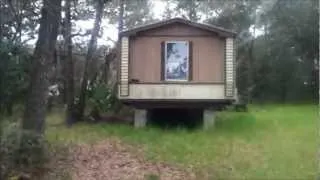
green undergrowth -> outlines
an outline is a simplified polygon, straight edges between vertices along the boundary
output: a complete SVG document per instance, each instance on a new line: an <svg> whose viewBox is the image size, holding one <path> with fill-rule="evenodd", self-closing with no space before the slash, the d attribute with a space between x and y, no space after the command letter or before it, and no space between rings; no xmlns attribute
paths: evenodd
<svg viewBox="0 0 320 180"><path fill-rule="evenodd" d="M221 112L217 114L215 127L205 131L200 129L194 130L189 130L182 128L171 130L162 129L155 127L149 127L141 129L135 129L129 126L121 125L98 124L92 125L81 123L69 129L57 124L62 121L62 116L57 113L52 113L48 118L47 139L52 142L91 143L113 137L118 137L124 142L143 149L147 158L153 161L162 161L172 163L191 168L199 174L216 179L314 179L316 175L316 166L317 112L317 107L310 105L271 105L257 106L249 106L249 112Z"/></svg>

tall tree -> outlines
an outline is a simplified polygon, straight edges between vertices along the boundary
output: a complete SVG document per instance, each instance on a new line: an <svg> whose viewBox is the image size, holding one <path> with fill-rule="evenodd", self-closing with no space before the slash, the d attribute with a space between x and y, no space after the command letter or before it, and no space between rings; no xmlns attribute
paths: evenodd
<svg viewBox="0 0 320 180"><path fill-rule="evenodd" d="M24 42L21 41L23 32L27 32L29 28L31 28L30 24L35 24L35 21L30 20L38 15L31 15L30 13L35 11L36 7L32 6L32 2L35 0L27 0L22 2L15 0L4 0L0 2L0 60L1 58L0 65L0 112L5 112L9 115L11 115L13 111L13 106L17 103L22 102L25 92L25 85L27 81L27 73L26 73L29 56L30 54L24 46ZM27 14L31 16L27 17Z"/></svg>
<svg viewBox="0 0 320 180"><path fill-rule="evenodd" d="M22 123L22 127L27 130L31 130L41 134L44 130L45 126L45 121L46 107L48 95L49 77L50 72L49 71L50 67L53 63L54 59L54 54L61 14L61 0L43 0L43 6L41 10L41 17L38 38L34 52L32 64L32 68L30 76L30 81L31 81L29 86L24 115Z"/></svg>
<svg viewBox="0 0 320 180"><path fill-rule="evenodd" d="M241 103L245 103L250 102L251 93L255 85L252 83L253 75L252 75L254 51L254 33L250 32L250 28L255 27L256 10L261 3L261 1L245 1L231 0L229 1L206 1L207 6L216 14L210 18L206 20L209 24L217 25L225 28L230 29L238 33L238 36L236 40L237 44L237 83L237 87L239 91L239 99Z"/></svg>
<svg viewBox="0 0 320 180"><path fill-rule="evenodd" d="M13 43L18 44L22 43L23 44L31 39L34 39L34 34L35 36L38 23L39 15L39 5L38 0L26 0L22 1L18 0L2 0L0 4L1 18L2 23L1 33L5 38Z"/></svg>
<svg viewBox="0 0 320 180"><path fill-rule="evenodd" d="M238 67L237 78L237 85L239 89L242 100L246 102L259 100L259 102L266 101L279 101L284 103L289 101L298 100L311 100L310 95L317 95L318 86L317 82L318 72L316 68L318 51L318 43L313 39L317 39L319 35L315 28L318 24L318 17L317 13L318 1L314 0L298 1L275 0L265 1L231 1L206 1L207 5L215 15L208 19L207 22L233 30L238 33L237 42L237 63ZM264 32L262 36L254 32ZM313 99L318 99L314 96Z"/></svg>
<svg viewBox="0 0 320 180"><path fill-rule="evenodd" d="M74 93L74 66L72 54L72 41L71 32L72 28L71 17L71 1L73 0L65 0L65 17L63 22L64 28L63 34L64 40L64 60L65 66L64 64L65 70L65 88L67 102L66 121L67 125L70 126L74 123L74 114L75 110L74 103L74 98L75 94Z"/></svg>
<svg viewBox="0 0 320 180"><path fill-rule="evenodd" d="M0 45L2 43L3 37L3 21L4 23L3 15L3 11L2 10L4 5L2 1L0 1L0 11L1 9L0 14Z"/></svg>
<svg viewBox="0 0 320 180"><path fill-rule="evenodd" d="M318 69L316 68L318 63L318 53L319 42L318 44L319 34L317 28L319 24L318 9L319 2L315 0L296 1L276 0L274 4L273 8L266 9L262 8L262 17L259 24L264 28L266 33L264 42L270 45L269 50L269 61L274 60L274 64L278 65L272 69L281 69L269 75L270 76L274 76L276 80L282 79L282 82L277 81L273 81L273 87L279 87L279 89L274 92L274 96L278 94L279 100L286 102L293 99L298 100L304 98L317 100L319 85L317 79Z"/></svg>
<svg viewBox="0 0 320 180"><path fill-rule="evenodd" d="M119 17L117 18L119 18L118 22L119 20L118 25L118 32L120 32L123 30L124 18L124 12L125 0L119 0ZM117 33L119 34L121 33Z"/></svg>
<svg viewBox="0 0 320 180"><path fill-rule="evenodd" d="M136 26L142 25L146 23L151 22L153 21L152 12L150 7L152 5L150 0L113 0L109 1L108 6L106 9L106 14L111 24L118 24L119 22L119 17L121 13L121 8L119 7L123 6L123 28L125 29L132 28Z"/></svg>
<svg viewBox="0 0 320 180"><path fill-rule="evenodd" d="M94 24L94 26L91 33L91 38L88 45L88 49L86 57L84 71L82 80L80 93L78 106L77 109L77 117L79 120L83 119L85 107L86 105L86 92L88 84L89 77L89 71L90 67L89 66L92 60L97 47L97 39L101 25L101 21L103 16L104 7L107 0L96 0L96 14Z"/></svg>
<svg viewBox="0 0 320 180"><path fill-rule="evenodd" d="M174 17L174 10L172 8L173 2L172 0L168 0L166 1L165 2L165 6L164 11L162 17L164 19L172 19L170 18Z"/></svg>
<svg viewBox="0 0 320 180"><path fill-rule="evenodd" d="M197 0L176 0L177 5L176 8L176 9L183 17L192 21L199 21L200 19L200 5L201 1Z"/></svg>

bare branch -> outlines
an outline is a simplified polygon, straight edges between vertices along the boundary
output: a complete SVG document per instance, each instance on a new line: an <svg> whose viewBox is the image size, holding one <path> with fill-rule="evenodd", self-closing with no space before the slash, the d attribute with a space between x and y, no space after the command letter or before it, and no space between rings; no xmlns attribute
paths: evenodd
<svg viewBox="0 0 320 180"><path fill-rule="evenodd" d="M87 36L91 34L91 31L88 31L84 33L77 32L79 33L71 34L71 38L78 36L83 37Z"/></svg>

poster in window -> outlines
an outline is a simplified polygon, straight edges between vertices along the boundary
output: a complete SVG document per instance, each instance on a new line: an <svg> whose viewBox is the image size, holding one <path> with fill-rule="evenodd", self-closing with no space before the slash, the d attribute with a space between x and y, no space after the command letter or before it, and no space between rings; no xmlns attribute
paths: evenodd
<svg viewBox="0 0 320 180"><path fill-rule="evenodd" d="M188 80L188 72L189 74L188 64L189 56L188 58L189 51L189 47L188 42L184 41L175 41L173 42L166 42L165 67L165 79L167 80L180 81L184 81Z"/></svg>

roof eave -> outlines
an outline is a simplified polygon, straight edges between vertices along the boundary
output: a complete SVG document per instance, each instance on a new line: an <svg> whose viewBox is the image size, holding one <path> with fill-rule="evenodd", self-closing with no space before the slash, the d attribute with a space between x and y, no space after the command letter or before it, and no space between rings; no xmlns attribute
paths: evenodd
<svg viewBox="0 0 320 180"><path fill-rule="evenodd" d="M202 24L179 18L173 18L175 19L165 20L167 21L162 21L155 23L135 28L120 32L119 35L120 37L125 36L135 36L140 32L158 28L159 27L167 25L173 23L181 23L194 27L201 29L203 29L211 32L216 33L220 36L225 37L236 37L238 33L228 30L218 27L210 25L204 24Z"/></svg>

